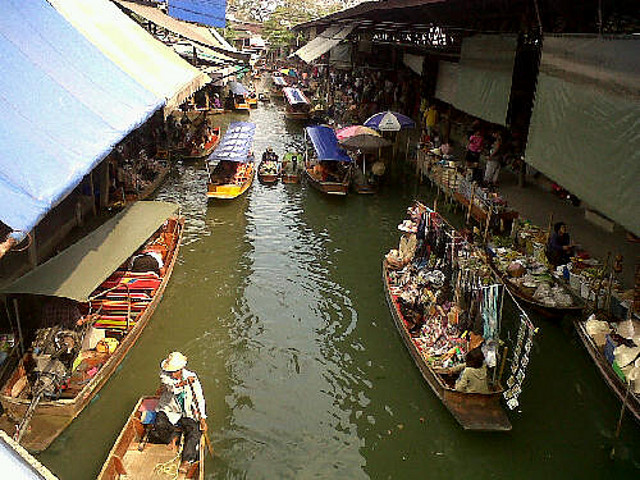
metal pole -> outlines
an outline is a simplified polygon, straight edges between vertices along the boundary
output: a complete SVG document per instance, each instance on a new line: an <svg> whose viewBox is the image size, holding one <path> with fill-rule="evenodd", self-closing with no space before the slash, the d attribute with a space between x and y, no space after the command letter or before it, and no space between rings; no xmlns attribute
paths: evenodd
<svg viewBox="0 0 640 480"><path fill-rule="evenodd" d="M13 298L13 302L14 310L16 318L17 327L19 338L20 350L21 356L24 355L24 347L22 331L20 321L18 302L16 298Z"/></svg>

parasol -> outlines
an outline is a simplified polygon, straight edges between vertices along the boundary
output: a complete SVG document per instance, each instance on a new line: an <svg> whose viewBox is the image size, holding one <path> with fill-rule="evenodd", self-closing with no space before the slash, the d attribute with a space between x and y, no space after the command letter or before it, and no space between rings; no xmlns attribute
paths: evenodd
<svg viewBox="0 0 640 480"><path fill-rule="evenodd" d="M339 140L343 140L350 137L361 135L368 135L380 137L380 134L375 130L369 127L364 126L360 125L353 125L336 130L336 136Z"/></svg>
<svg viewBox="0 0 640 480"><path fill-rule="evenodd" d="M365 121L364 125L380 131L399 131L403 129L415 127L415 123L412 119L405 115L397 112L390 111L386 111L375 114Z"/></svg>

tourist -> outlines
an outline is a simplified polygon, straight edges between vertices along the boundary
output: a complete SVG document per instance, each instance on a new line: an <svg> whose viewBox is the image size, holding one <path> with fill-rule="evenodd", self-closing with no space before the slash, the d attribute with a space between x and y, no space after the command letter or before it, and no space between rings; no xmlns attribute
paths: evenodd
<svg viewBox="0 0 640 480"><path fill-rule="evenodd" d="M484 139L480 129L475 129L473 134L470 136L468 141L465 159L466 167L470 172L471 180L481 183L481 172L479 164L480 160L480 155L484 146Z"/></svg>
<svg viewBox="0 0 640 480"><path fill-rule="evenodd" d="M179 352L172 352L161 363L161 371L160 375L161 385L160 389L161 395L156 409L157 413L154 426L149 435L150 442L161 443L176 447L181 432L184 438L180 471L186 473L194 463L199 460L199 446L202 433L207 431L205 401L201 385L196 374L184 368L187 363L187 357Z"/></svg>
<svg viewBox="0 0 640 480"><path fill-rule="evenodd" d="M490 151L485 168L484 179L485 186L496 187L498 182L498 176L502 165L504 161L505 149L505 144L501 133L497 131L494 137L495 139Z"/></svg>

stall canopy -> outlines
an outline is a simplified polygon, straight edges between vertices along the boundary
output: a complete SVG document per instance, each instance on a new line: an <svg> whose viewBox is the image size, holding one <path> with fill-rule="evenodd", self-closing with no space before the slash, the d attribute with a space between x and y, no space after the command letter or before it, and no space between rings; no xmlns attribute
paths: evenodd
<svg viewBox="0 0 640 480"><path fill-rule="evenodd" d="M162 107L165 99L147 90L104 56L44 0L24 2L17 0L5 0L0 17L0 52L4 74L0 76L0 102L3 119L0 130L0 220L14 230L30 231L46 213L68 195L80 182L113 148L119 141L145 121L153 112Z"/></svg>
<svg viewBox="0 0 640 480"><path fill-rule="evenodd" d="M28 273L4 289L0 293L27 294L63 297L82 302L88 301L92 292L124 262L180 207L176 204L165 202L138 202L115 216L73 245Z"/></svg>
<svg viewBox="0 0 640 480"><path fill-rule="evenodd" d="M476 35L464 39L462 43L458 76L458 84L454 103L455 107L474 116L496 124L505 125L510 97L514 62L517 43L516 35Z"/></svg>
<svg viewBox="0 0 640 480"><path fill-rule="evenodd" d="M292 54L292 56L297 56L302 60L308 64L331 49L347 38L347 37L355 27L354 25L348 25L346 26L333 26L328 28L315 38Z"/></svg>
<svg viewBox="0 0 640 480"><path fill-rule="evenodd" d="M576 195L593 208L607 216L635 234L640 236L640 38L633 36L603 38L546 35L544 41L535 101L531 121L526 152L526 161L559 184Z"/></svg>
<svg viewBox="0 0 640 480"><path fill-rule="evenodd" d="M169 15L184 20L222 28L226 26L225 18L226 14L226 0L169 0Z"/></svg>
<svg viewBox="0 0 640 480"><path fill-rule="evenodd" d="M305 95L297 88L289 87L282 88L287 101L291 105L305 104L309 104L309 102Z"/></svg>
<svg viewBox="0 0 640 480"><path fill-rule="evenodd" d="M169 113L176 108L195 92L211 80L208 76L189 64L169 48L158 41L108 0L48 0L52 5L80 32L112 61L151 92L161 96L166 100L165 112Z"/></svg>
<svg viewBox="0 0 640 480"><path fill-rule="evenodd" d="M338 161L349 162L353 160L351 158L340 146L334 130L328 126L321 125L306 127L306 131L314 147L318 160L323 161Z"/></svg>
<svg viewBox="0 0 640 480"><path fill-rule="evenodd" d="M230 56L237 56L235 58L248 59L250 55L241 54L231 47L225 42L221 42L208 28L176 19L166 14L155 6L145 5L131 1L121 0L114 0L127 10L136 14L152 23L205 47L215 50Z"/></svg>
<svg viewBox="0 0 640 480"><path fill-rule="evenodd" d="M439 99L452 105L456 104L456 93L458 85L458 76L459 72L458 63L444 61L440 60L438 66L438 72L435 95Z"/></svg>
<svg viewBox="0 0 640 480"><path fill-rule="evenodd" d="M224 136L215 150L208 159L210 162L223 161L246 162L251 148L254 132L256 127L255 124L248 122L232 122L229 126Z"/></svg>

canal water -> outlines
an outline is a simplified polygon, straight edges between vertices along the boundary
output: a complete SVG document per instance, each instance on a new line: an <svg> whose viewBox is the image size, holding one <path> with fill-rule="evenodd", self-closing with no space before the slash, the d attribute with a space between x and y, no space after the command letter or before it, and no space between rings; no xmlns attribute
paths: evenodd
<svg viewBox="0 0 640 480"><path fill-rule="evenodd" d="M640 478L640 427L626 414L618 440L614 437L621 408L589 360L569 322L553 324L532 315L539 328L519 409L509 414L514 429L508 433L464 433L423 380L396 331L386 304L381 281L381 257L399 241L396 226L414 197L432 203L434 194L395 167L394 176L377 195L329 198L303 185L264 186L256 182L245 196L227 203L206 204L205 195L207 174L204 163L178 163L156 198L180 203L188 221L178 263L159 308L134 349L99 395L48 450L38 457L62 479L94 479L123 424L139 397L156 392L160 362L171 350L180 350L189 357L188 367L198 373L204 387L215 459L206 458L207 478L242 479L373 479ZM284 121L281 106L268 104L249 114L257 126L254 147L257 158L270 145L281 155L291 148L304 148L303 127ZM247 120L245 115L212 116L213 123L225 127L232 120Z"/></svg>

